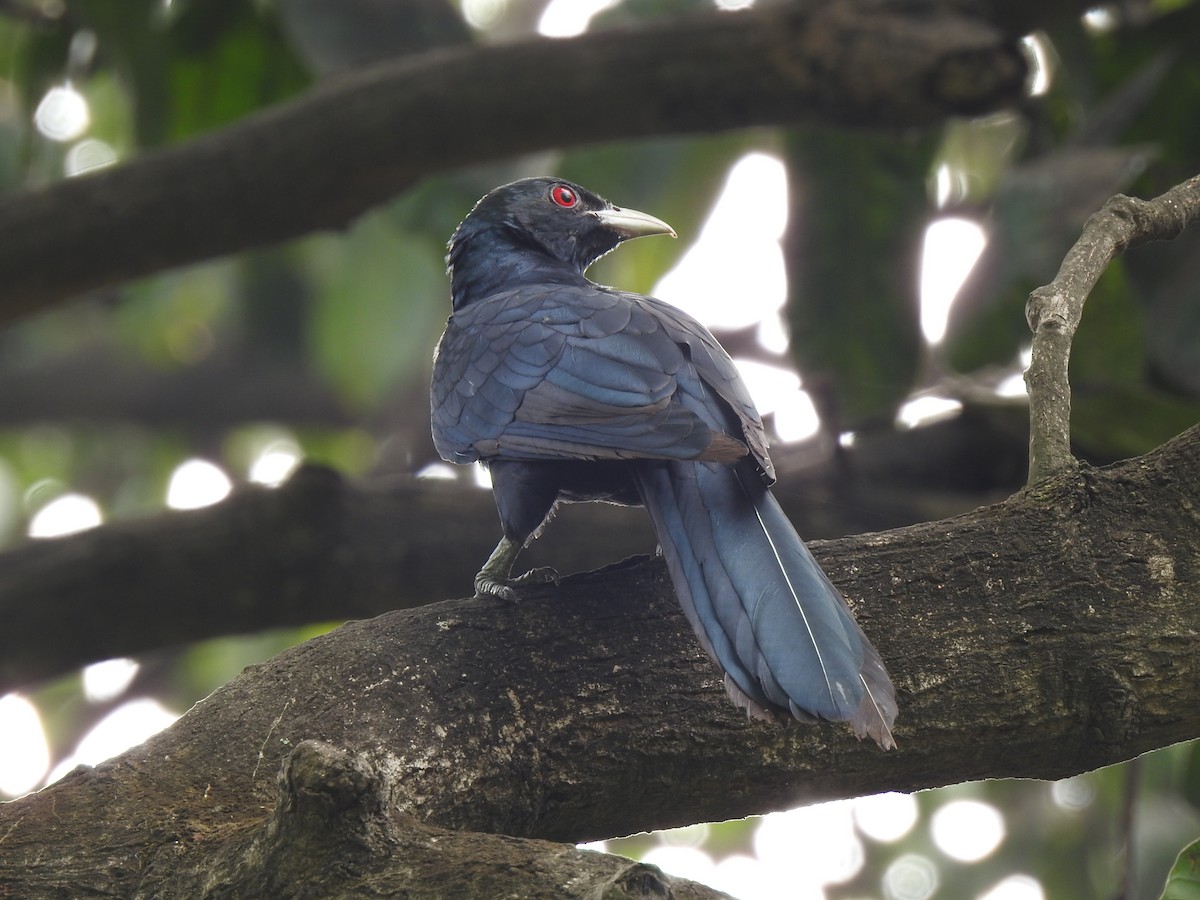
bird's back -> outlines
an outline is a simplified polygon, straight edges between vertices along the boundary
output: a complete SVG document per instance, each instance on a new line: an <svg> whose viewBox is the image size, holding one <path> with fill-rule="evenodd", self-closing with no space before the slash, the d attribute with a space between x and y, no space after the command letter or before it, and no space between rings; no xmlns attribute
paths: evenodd
<svg viewBox="0 0 1200 900"><path fill-rule="evenodd" d="M491 458L528 459L704 458L730 461L745 455L747 443L764 471L770 471L762 423L729 357L701 325L683 312L655 299L587 284L528 284L495 293L453 313L438 348L431 390L434 441L442 457L458 463Z"/></svg>

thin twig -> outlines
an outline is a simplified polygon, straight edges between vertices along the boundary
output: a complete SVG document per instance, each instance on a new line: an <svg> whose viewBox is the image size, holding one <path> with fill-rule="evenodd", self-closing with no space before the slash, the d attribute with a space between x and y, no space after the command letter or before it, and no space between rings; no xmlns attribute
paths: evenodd
<svg viewBox="0 0 1200 900"><path fill-rule="evenodd" d="M1195 176L1148 202L1118 194L1088 220L1080 238L1067 254L1053 282L1031 292L1025 311L1033 335L1031 364L1025 374L1030 400L1030 452L1028 484L1071 469L1076 463L1070 451L1070 389L1067 374L1071 343L1087 297L1111 261L1127 249L1149 241L1173 239L1200 216L1200 176Z"/></svg>

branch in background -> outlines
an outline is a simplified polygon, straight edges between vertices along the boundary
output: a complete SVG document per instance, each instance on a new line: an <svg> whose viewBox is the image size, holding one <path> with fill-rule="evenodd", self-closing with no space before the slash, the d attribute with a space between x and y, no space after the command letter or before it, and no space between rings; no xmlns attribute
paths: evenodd
<svg viewBox="0 0 1200 900"><path fill-rule="evenodd" d="M319 738L377 774L388 811L439 827L569 841L748 815L830 798L930 787L989 777L1061 778L1200 735L1200 655L1191 651L1200 622L1200 428L1194 428L1148 455L1100 470L1082 468L967 516L815 546L814 551L885 658L899 692L898 751L884 754L841 727L752 723L727 701L719 674L695 641L660 561L594 573L527 594L518 605L472 600L449 601L354 622L251 668L198 704L169 729L123 755L0 808L0 889L20 878L25 894L61 875L46 859L46 846L69 866L76 889L134 896L136 883L170 870L206 870L232 839L264 825L276 798L274 774L304 741Z"/></svg>
<svg viewBox="0 0 1200 900"><path fill-rule="evenodd" d="M200 510L167 512L150 518L115 522L68 537L27 542L6 552L0 571L0 617L5 623L6 650L0 658L0 690L65 673L87 662L225 635L367 616L472 591L471 574L495 542L499 526L490 492L451 483L404 478L376 480L374 487L351 486L330 469L307 465L276 491L248 485L225 502ZM567 573L654 550L653 537L642 513L605 506L590 516L565 515L556 527L554 562Z"/></svg>
<svg viewBox="0 0 1200 900"><path fill-rule="evenodd" d="M571 40L533 40L515 44L441 50L345 75L301 97L180 145L147 154L122 165L7 198L0 204L0 323L73 296L177 266L290 239L320 229L341 228L361 213L431 174L527 152L592 142L814 121L892 128L934 124L952 115L985 113L1021 100L1027 66L1012 40L990 25L940 10L906 15L867 2L799 5L667 21L636 30L599 32Z"/></svg>
<svg viewBox="0 0 1200 900"><path fill-rule="evenodd" d="M298 427L348 427L354 420L332 386L309 366L236 347L223 349L193 364L155 367L111 346L96 346L44 362L0 368L0 428L22 427L39 423L130 423L145 428L169 428L196 434L222 434L242 424L277 421Z"/></svg>
<svg viewBox="0 0 1200 900"><path fill-rule="evenodd" d="M1149 241L1174 239L1200 216L1200 176L1193 177L1149 202L1117 194L1087 221L1081 236L1064 259L1052 283L1032 291L1025 310L1033 336L1032 361L1025 375L1030 397L1030 448L1029 485L1066 471L1076 465L1070 450L1070 420L1071 402L1068 372L1071 344L1089 294L1111 261L1127 249Z"/></svg>
<svg viewBox="0 0 1200 900"><path fill-rule="evenodd" d="M468 472L454 484L391 475L350 483L328 469L306 465L277 490L245 485L223 502L207 508L115 521L88 531L50 540L29 541L0 553L0 617L7 647L0 657L0 691L72 671L88 663L226 635L373 615L471 591L471 575L493 547L500 529L490 494L469 484ZM918 430L863 436L848 456L798 471L785 445L775 456L781 481L774 492L803 536L825 537L879 530L963 513L1011 492L985 493L968 477L982 467L997 474L986 482L1019 486L1025 447L1024 428L978 413ZM564 574L592 569L655 551L655 539L644 511L599 503L567 506L521 560L529 565L552 565Z"/></svg>

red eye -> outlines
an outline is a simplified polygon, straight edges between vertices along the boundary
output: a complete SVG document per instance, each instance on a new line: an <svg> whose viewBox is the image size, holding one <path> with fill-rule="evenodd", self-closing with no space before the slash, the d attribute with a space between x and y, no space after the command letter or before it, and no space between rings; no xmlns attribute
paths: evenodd
<svg viewBox="0 0 1200 900"><path fill-rule="evenodd" d="M571 208L577 205L578 201L578 196L574 190L567 186L562 184L558 184L553 187L550 192L551 198L558 206L565 208Z"/></svg>

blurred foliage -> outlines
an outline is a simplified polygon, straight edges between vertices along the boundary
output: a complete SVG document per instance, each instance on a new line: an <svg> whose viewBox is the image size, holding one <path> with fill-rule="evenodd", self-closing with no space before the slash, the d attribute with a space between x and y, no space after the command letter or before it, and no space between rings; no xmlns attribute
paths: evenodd
<svg viewBox="0 0 1200 900"><path fill-rule="evenodd" d="M1055 783L1026 780L1000 780L965 784L917 793L917 819L892 841L872 838L859 824L837 838L862 844L861 864L844 880L824 887L829 900L871 897L899 898L912 896L959 899L981 897L1007 877L1022 876L1036 880L1048 900L1079 898L1157 898L1172 871L1169 890L1186 890L1198 870L1195 844L1175 861L1181 843L1200 831L1200 802L1185 788L1200 766L1200 744L1193 741L1144 755L1133 765L1112 766ZM639 858L664 847L693 847L704 851L717 862L756 854L755 838L760 819L751 819L638 835L606 842L608 851ZM940 810L962 799L984 804L1001 813L1003 835L993 850L972 861L953 857L934 823ZM792 859L767 858L781 878L788 872L800 896L810 896L803 862L811 852L811 845L827 842L828 835L806 832L802 822L795 832L796 856ZM894 864L915 857L924 861L935 883L928 892L905 893ZM1124 826L1126 819L1132 822L1132 845Z"/></svg>
<svg viewBox="0 0 1200 900"><path fill-rule="evenodd" d="M441 244L428 236L398 229L386 214L372 214L360 219L345 237L312 239L309 248L313 275L314 299L310 329L312 351L321 369L355 407L375 409L402 379L414 380L425 374L427 360L445 322L444 296L446 289Z"/></svg>
<svg viewBox="0 0 1200 900"><path fill-rule="evenodd" d="M34 369L43 375L55 414L0 405L0 541L16 541L45 503L72 490L93 496L110 519L161 510L170 476L183 460L198 456L218 462L240 483L264 449L282 440L352 476L377 469L386 442L413 472L432 460L424 399L430 352L447 314L444 242L477 197L499 182L551 170L673 223L682 240L636 242L595 267L598 281L649 292L697 236L733 162L752 149L781 154L790 172L792 221L785 248L790 281L791 356L831 427L892 429L897 408L917 390L939 392L986 404L976 386L1013 367L1028 339L1022 308L1029 290L1049 279L1087 216L1116 190L1152 195L1200 169L1200 3L1171 1L1109 8L1114 19L1102 28L1063 16L1033 39L1050 73L1047 91L1017 110L976 120L954 120L935 133L897 135L817 129L668 138L547 153L428 179L337 235L314 235L285 247L169 272L47 312L0 333L0 384ZM0 6L0 193L64 178L83 141L97 142L118 160L199 135L296 95L323 76L383 58L466 41L516 36L532 28L548 0L493 3L484 35L465 26L452 3L363 0L335 4L296 0L64 0L60 4L15 0ZM1086 803L1065 806L1044 783L1001 781L920 794L919 823L896 843L864 840L865 864L853 881L829 890L830 897L881 896L887 867L906 854L927 855L941 880L935 897L978 897L1008 873L1036 876L1048 899L1114 897L1130 871L1128 897L1196 897L1200 816L1200 745L1192 743L1149 754L1135 767L1114 767L1074 780ZM1110 269L1088 304L1072 360L1075 449L1096 463L1144 452L1200 419L1200 254L1193 239L1138 250ZM57 759L105 712L131 695L154 696L179 711L250 664L316 632L309 629L222 640L150 655L124 698L91 705L74 675L33 691ZM991 243L959 297L943 344L924 347L918 325L917 275L923 225L943 215L968 216L986 225ZM240 397L271 366L295 379L300 401L325 391L338 407L299 404L292 418L235 412L201 422L168 391L172 376L205 371L219 397ZM959 796L983 800L1003 811L1008 838L977 864L951 861L935 845L928 826L937 807ZM119 395L97 401L78 379L104 384L105 370L86 368L92 358L133 365L178 411L149 422ZM59 142L38 132L33 115L50 88L67 86L82 97L89 115L78 134ZM593 28L609 27L706 8L709 0L627 0L595 17ZM701 846L719 859L753 852L755 820L710 827ZM641 835L612 844L618 851L641 855L667 838Z"/></svg>
<svg viewBox="0 0 1200 900"><path fill-rule="evenodd" d="M814 399L825 423L839 430L857 429L883 415L889 423L917 382L920 347L918 280L922 228L929 213L925 185L934 143L925 136L899 138L886 134L875 135L811 128L794 133L787 143L786 161L791 177L791 212L785 250L789 284L788 320L792 337L792 352L802 376L816 391Z"/></svg>

